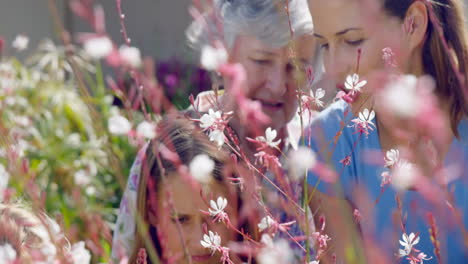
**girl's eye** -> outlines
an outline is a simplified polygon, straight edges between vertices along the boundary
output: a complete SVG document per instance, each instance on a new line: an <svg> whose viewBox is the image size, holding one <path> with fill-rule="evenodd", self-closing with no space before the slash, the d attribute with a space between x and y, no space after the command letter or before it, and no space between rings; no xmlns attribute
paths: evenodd
<svg viewBox="0 0 468 264"><path fill-rule="evenodd" d="M179 223L183 224L189 222L190 218L189 216L180 216L178 217L173 217L172 220L174 223L180 222Z"/></svg>
<svg viewBox="0 0 468 264"><path fill-rule="evenodd" d="M350 41L346 41L346 43L352 46L357 46L361 45L364 41L364 39L358 39L360 40Z"/></svg>

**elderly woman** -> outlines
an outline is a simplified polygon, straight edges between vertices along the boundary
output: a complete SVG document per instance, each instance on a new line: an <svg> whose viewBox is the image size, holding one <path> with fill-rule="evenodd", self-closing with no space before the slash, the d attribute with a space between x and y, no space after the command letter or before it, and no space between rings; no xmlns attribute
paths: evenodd
<svg viewBox="0 0 468 264"><path fill-rule="evenodd" d="M230 119L229 124L240 140L240 145L245 151L249 158L253 158L254 147L247 143L246 137L255 137L255 131L264 131L268 127L275 129L278 133L282 143L281 148L286 148L285 142L297 143L297 139L287 141L288 133L288 124L296 113L297 107L297 91L301 84L297 81L298 72L312 64L315 50L314 41L311 37L313 26L306 0L291 0L286 2L281 0L251 0L229 1L215 1L215 11L218 15L223 28L222 39L228 51L230 62L242 65L246 73L246 82L243 88L243 92L246 98L255 101L269 118L269 122L264 124L260 129L255 130L241 122L240 113L235 96L230 96L231 83L227 80L223 81L225 92L219 99L206 94L197 101L211 101L215 99L219 102L218 109L224 112L233 111L235 115ZM136 205L138 185L144 149L136 159L131 170L128 184L121 203L120 213L115 228L113 248L113 258L134 251L135 225L134 213ZM213 31L195 22L188 31L189 42L195 49L210 44L206 41L213 38ZM200 111L206 111L217 106L208 106L204 105ZM294 40L294 53L289 47ZM213 23L205 21L208 25Z"/></svg>

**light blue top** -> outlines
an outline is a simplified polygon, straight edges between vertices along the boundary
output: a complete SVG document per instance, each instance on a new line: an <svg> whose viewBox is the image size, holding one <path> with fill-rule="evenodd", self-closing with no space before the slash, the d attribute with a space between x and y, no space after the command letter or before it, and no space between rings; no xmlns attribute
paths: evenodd
<svg viewBox="0 0 468 264"><path fill-rule="evenodd" d="M396 195L398 194L402 202L402 208L403 214L407 214L406 227L406 234L419 232L420 241L415 248L434 258L426 263L437 263L437 259L434 253L434 248L430 240L427 216L429 212L433 214L440 232L441 251L443 263L468 263L468 245L464 246L462 229L468 229L468 193L467 189L468 173L466 166L468 159L468 122L464 119L459 126L460 139L454 140L445 160L445 166L455 165L459 173L450 173L450 176L458 176L458 178L450 182L447 189L453 195L455 208L461 213L462 221L461 225L457 225L454 214L444 202L442 207L437 207L422 197L419 192L409 190L399 193L390 185L381 188L381 173L386 170L384 166L384 155L381 149L377 127L367 136L357 134L348 121L355 118L346 102L337 101L318 115L306 133L306 145L310 146L318 155L322 162L329 160L328 164L332 166L338 174L337 184L329 184L323 181L319 181L317 175L313 172L309 172L308 177L309 188L317 186L318 191L335 196L340 189L351 204L359 209L361 207L356 198L356 186L361 187L372 201L378 201L373 208L373 218L361 220L361 228L363 233L372 237L388 254L387 256L397 259L396 255L400 246L398 242L401 237L403 231L396 215L397 209ZM351 162L347 167L340 163L347 155L351 155ZM336 137L343 123L344 127L341 135ZM403 263L408 263L404 258Z"/></svg>

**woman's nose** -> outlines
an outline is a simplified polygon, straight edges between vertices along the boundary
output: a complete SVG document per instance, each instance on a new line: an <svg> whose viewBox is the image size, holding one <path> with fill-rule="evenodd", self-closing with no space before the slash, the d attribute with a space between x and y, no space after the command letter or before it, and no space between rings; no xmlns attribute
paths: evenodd
<svg viewBox="0 0 468 264"><path fill-rule="evenodd" d="M338 83L344 83L346 76L351 73L352 65L348 62L346 58L346 54L344 54L338 49L331 46L326 57L324 60L325 64L325 70L328 76L329 76Z"/></svg>
<svg viewBox="0 0 468 264"><path fill-rule="evenodd" d="M274 66L276 67L272 67L268 73L267 78L265 85L265 87L273 98L278 99L280 98L286 93L287 89L287 82L285 69L279 66Z"/></svg>

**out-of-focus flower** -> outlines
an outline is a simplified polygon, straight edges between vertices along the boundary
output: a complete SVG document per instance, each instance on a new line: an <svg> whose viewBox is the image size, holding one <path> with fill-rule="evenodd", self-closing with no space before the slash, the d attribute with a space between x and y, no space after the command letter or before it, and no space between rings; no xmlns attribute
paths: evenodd
<svg viewBox="0 0 468 264"><path fill-rule="evenodd" d="M220 119L221 119L221 113L220 111L216 111L216 113L213 109L209 109L208 113L203 115L200 119L200 127L204 129L206 129L214 125L217 120Z"/></svg>
<svg viewBox="0 0 468 264"><path fill-rule="evenodd" d="M107 56L112 52L113 48L113 44L109 38L104 36L99 36L101 37L97 37L91 38L85 41L84 46L83 45L85 53L94 59L99 59L103 58Z"/></svg>
<svg viewBox="0 0 468 264"><path fill-rule="evenodd" d="M266 143L269 146L273 148L275 148L281 143L281 139L280 139L276 141L275 140L277 136L277 131L273 129L270 127L268 127L265 131L265 138L264 136L260 136L256 137L256 140L262 142Z"/></svg>
<svg viewBox="0 0 468 264"><path fill-rule="evenodd" d="M142 63L141 54L139 49L135 47L130 47L125 45L120 47L119 52L121 60L126 64L132 67L136 68L140 67Z"/></svg>
<svg viewBox="0 0 468 264"><path fill-rule="evenodd" d="M75 172L74 177L75 184L79 185L80 186L85 186L91 183L91 177L89 173L86 170L82 169Z"/></svg>
<svg viewBox="0 0 468 264"><path fill-rule="evenodd" d="M201 65L206 69L210 71L214 71L218 69L218 67L222 65L227 62L228 55L226 51L223 47L216 48L209 45L207 45L202 48L201 57Z"/></svg>
<svg viewBox="0 0 468 264"><path fill-rule="evenodd" d="M362 87L366 85L367 83L367 81L365 80L359 81L359 75L357 74L351 74L353 75L348 75L346 78L345 85L346 89L347 89L352 93L360 92Z"/></svg>
<svg viewBox="0 0 468 264"><path fill-rule="evenodd" d="M418 167L417 169L416 165L404 160L400 160L394 167L392 171L392 178L391 182L394 187L398 190L405 190L412 186L415 182L418 176L419 172Z"/></svg>
<svg viewBox="0 0 468 264"><path fill-rule="evenodd" d="M389 110L394 113L400 117L408 118L415 117L418 113L418 111L423 103L420 99L417 89L418 78L413 75L402 75L395 80L386 85L382 95L382 101Z"/></svg>
<svg viewBox="0 0 468 264"><path fill-rule="evenodd" d="M13 261L15 261L17 257L17 253L13 247L8 243L1 245L0 246L0 259L2 262L0 263L16 263Z"/></svg>
<svg viewBox="0 0 468 264"><path fill-rule="evenodd" d="M5 190L7 186L9 181L10 175L6 169L3 164L0 164L0 202L3 195L3 190Z"/></svg>
<svg viewBox="0 0 468 264"><path fill-rule="evenodd" d="M19 51L23 51L23 50L27 49L29 43L29 39L27 36L23 35L17 35L15 39L12 44L12 47Z"/></svg>
<svg viewBox="0 0 468 264"><path fill-rule="evenodd" d="M131 123L124 117L120 115L115 115L108 119L108 126L109 132L113 134L119 135L128 134L131 129Z"/></svg>
<svg viewBox="0 0 468 264"><path fill-rule="evenodd" d="M268 215L268 216L262 218L260 222L257 226L258 226L260 232L262 232L267 229L271 227L275 224L275 220Z"/></svg>
<svg viewBox="0 0 468 264"><path fill-rule="evenodd" d="M399 158L399 151L396 149L391 149L386 152L385 161L385 167L390 167L397 163L400 159Z"/></svg>
<svg viewBox="0 0 468 264"><path fill-rule="evenodd" d="M257 256L257 260L259 264L274 264L293 263L293 256L291 248L289 246L288 242L282 239L280 240L273 241L268 234L264 234L261 240L266 246L261 249Z"/></svg>
<svg viewBox="0 0 468 264"><path fill-rule="evenodd" d="M416 235L414 233L410 233L409 237L406 233L403 233L402 236L402 240L399 240L400 245L404 247L403 249L399 249L398 256L401 257L407 256L411 253L413 246L419 243L420 239L419 235L417 238Z"/></svg>
<svg viewBox="0 0 468 264"><path fill-rule="evenodd" d="M73 263L74 264L89 264L91 260L91 255L88 249L85 248L85 243L82 241L79 242L72 245L71 252L70 252L72 257Z"/></svg>
<svg viewBox="0 0 468 264"><path fill-rule="evenodd" d="M420 261L417 263L423 264L423 261L426 260L430 260L433 258L431 257L428 258L426 254L424 252L420 252L417 257L417 259Z"/></svg>
<svg viewBox="0 0 468 264"><path fill-rule="evenodd" d="M190 161L189 167L190 173L194 179L203 184L205 183L209 183L212 179L212 173L215 167L215 163L214 162L208 155L204 154L200 154L200 155L195 156L191 162Z"/></svg>
<svg viewBox="0 0 468 264"><path fill-rule="evenodd" d="M81 143L81 139L80 134L76 133L72 133L67 137L65 142L72 147L77 148L79 147Z"/></svg>
<svg viewBox="0 0 468 264"><path fill-rule="evenodd" d="M201 57L201 64L205 69L210 70L217 70L219 66L227 62L228 56L228 55L225 49L221 47L217 48L213 47L209 45L207 45L202 48Z"/></svg>
<svg viewBox="0 0 468 264"><path fill-rule="evenodd" d="M289 160L288 158L290 169L294 172L293 174L296 180L298 180L302 178L308 170L313 168L317 161L316 154L308 147L301 146L296 150L292 150L289 155Z"/></svg>
<svg viewBox="0 0 468 264"><path fill-rule="evenodd" d="M384 61L386 66L395 67L397 67L397 64L395 60L395 55L391 48L387 47L382 50L383 54L382 57Z"/></svg>
<svg viewBox="0 0 468 264"><path fill-rule="evenodd" d="M155 132L156 127L157 126L153 123L146 121L142 121L137 127L137 134L144 137L148 139L153 139L156 135L156 130Z"/></svg>
<svg viewBox="0 0 468 264"><path fill-rule="evenodd" d="M211 232L213 231L209 231L209 235L205 234L200 242L202 246L209 249L213 252L215 252L220 247L221 243L221 237L216 233Z"/></svg>

